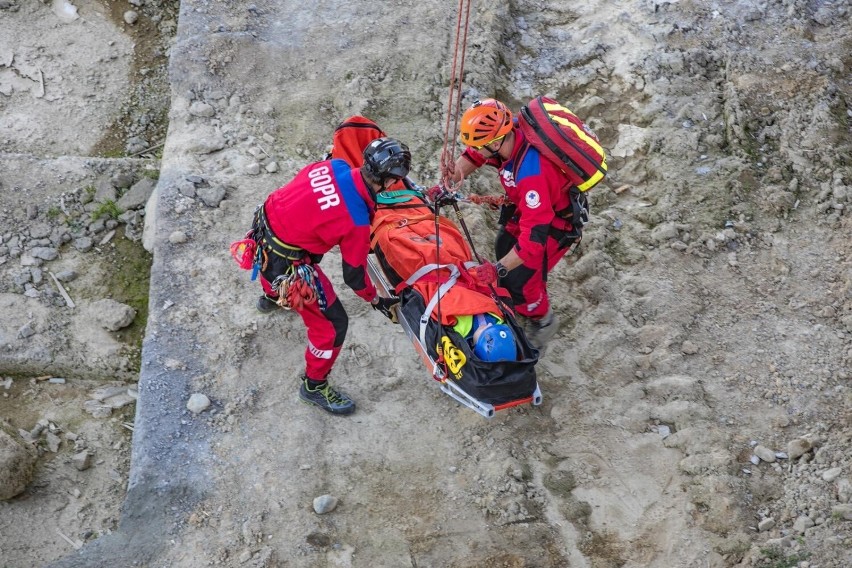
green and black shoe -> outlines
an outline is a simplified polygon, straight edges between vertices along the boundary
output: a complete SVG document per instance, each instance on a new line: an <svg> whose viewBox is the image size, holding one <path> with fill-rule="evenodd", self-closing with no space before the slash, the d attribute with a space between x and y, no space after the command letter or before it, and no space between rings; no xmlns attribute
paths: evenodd
<svg viewBox="0 0 852 568"><path fill-rule="evenodd" d="M333 414L344 415L352 414L355 410L355 403L347 396L335 390L326 382L319 388L311 389L309 379L303 379L301 383L299 395L302 401L319 407Z"/></svg>

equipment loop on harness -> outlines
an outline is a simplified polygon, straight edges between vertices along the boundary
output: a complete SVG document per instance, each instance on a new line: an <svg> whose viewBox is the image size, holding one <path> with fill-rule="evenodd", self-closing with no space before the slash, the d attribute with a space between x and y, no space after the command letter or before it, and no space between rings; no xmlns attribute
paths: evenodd
<svg viewBox="0 0 852 568"><path fill-rule="evenodd" d="M287 309L294 309L299 310L318 301L320 310L324 312L327 307L327 302L325 294L314 267L307 264L293 264L288 268L287 272L275 278L272 284L273 290L277 291L279 296L278 304Z"/></svg>

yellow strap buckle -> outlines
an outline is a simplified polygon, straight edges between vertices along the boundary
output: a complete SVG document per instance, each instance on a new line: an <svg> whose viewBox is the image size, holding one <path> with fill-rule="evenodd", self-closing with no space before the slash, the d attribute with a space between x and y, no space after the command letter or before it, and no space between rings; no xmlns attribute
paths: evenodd
<svg viewBox="0 0 852 568"><path fill-rule="evenodd" d="M461 368L466 364L466 357L463 351L456 347L447 335L441 338L441 346L439 350L442 354L447 366L451 373L457 377L461 376Z"/></svg>

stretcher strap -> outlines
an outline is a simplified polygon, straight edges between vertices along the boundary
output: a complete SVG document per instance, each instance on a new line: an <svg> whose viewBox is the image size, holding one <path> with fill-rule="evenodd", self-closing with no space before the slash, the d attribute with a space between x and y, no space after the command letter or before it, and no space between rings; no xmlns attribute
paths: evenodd
<svg viewBox="0 0 852 568"><path fill-rule="evenodd" d="M422 278L429 272L443 268L449 268L451 277L455 277L457 281L461 273L459 273L457 264L439 264L434 263L425 265L412 274L400 287L410 287ZM478 265L477 261L465 261L462 265L465 270Z"/></svg>
<svg viewBox="0 0 852 568"><path fill-rule="evenodd" d="M443 268L449 268L452 276L455 265L451 264L439 264L434 263L425 265L416 271L404 282L409 287L411 286L419 280L429 272Z"/></svg>
<svg viewBox="0 0 852 568"><path fill-rule="evenodd" d="M422 344L426 346L425 335L425 331L431 315L439 301L458 281L462 274L457 265L453 264L430 264L423 267L412 275L405 283L409 286L413 285L416 281L424 276L428 272L442 268L448 268L450 271L450 275L447 281L440 285L437 292L432 296L423 313L420 320L420 332L419 336ZM467 261L462 264L465 270L477 265L478 263L474 261Z"/></svg>
<svg viewBox="0 0 852 568"><path fill-rule="evenodd" d="M439 287L437 293L433 295L420 319L420 332L419 336L422 344L426 346L425 334L426 328L432 312L442 296L456 283L460 275L458 267L454 265L435 265L438 266L445 266L449 267L451 273L449 279Z"/></svg>

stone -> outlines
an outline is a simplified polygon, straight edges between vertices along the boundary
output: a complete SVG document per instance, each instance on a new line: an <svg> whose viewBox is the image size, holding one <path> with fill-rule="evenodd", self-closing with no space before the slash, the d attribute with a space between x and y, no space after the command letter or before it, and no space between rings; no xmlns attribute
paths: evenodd
<svg viewBox="0 0 852 568"><path fill-rule="evenodd" d="M189 112L190 114L197 117L213 117L215 114L215 110L213 106L208 103L200 101L195 101L190 105Z"/></svg>
<svg viewBox="0 0 852 568"><path fill-rule="evenodd" d="M843 478L838 480L836 485L837 489L837 498L839 502L844 504L852 502L852 481L848 478Z"/></svg>
<svg viewBox="0 0 852 568"><path fill-rule="evenodd" d="M793 460L800 457L812 449L812 443L807 438L798 438L791 441L787 444L787 452L789 459Z"/></svg>
<svg viewBox="0 0 852 568"><path fill-rule="evenodd" d="M822 479L827 482L832 482L838 478L842 472L842 468L836 467L825 471L822 475Z"/></svg>
<svg viewBox="0 0 852 568"><path fill-rule="evenodd" d="M49 261L55 260L59 255L58 249L51 247L37 247L30 250L29 253L33 258Z"/></svg>
<svg viewBox="0 0 852 568"><path fill-rule="evenodd" d="M753 450L754 454L758 457L763 461L768 463L772 463L776 461L776 456L774 451L769 449L762 445L758 445Z"/></svg>
<svg viewBox="0 0 852 568"><path fill-rule="evenodd" d="M682 343L681 348L682 353L689 355L696 354L699 352L699 348L696 344L691 341L687 340Z"/></svg>
<svg viewBox="0 0 852 568"><path fill-rule="evenodd" d="M187 403L187 409L196 414L200 413L207 409L211 405L211 401L206 395L199 393L193 393L190 397Z"/></svg>
<svg viewBox="0 0 852 568"><path fill-rule="evenodd" d="M831 512L832 512L832 516L846 521L852 521L852 504L842 504L833 506Z"/></svg>
<svg viewBox="0 0 852 568"><path fill-rule="evenodd" d="M35 456L23 445L5 431L0 428L0 501L6 500L20 494L32 480L34 474Z"/></svg>
<svg viewBox="0 0 852 568"><path fill-rule="evenodd" d="M81 237L74 240L73 243L74 248L81 252L87 252L92 249L94 244L92 239L89 237Z"/></svg>
<svg viewBox="0 0 852 568"><path fill-rule="evenodd" d="M143 208L154 191L157 183L153 178L143 177L140 181L136 182L116 203L119 208L123 210L130 210Z"/></svg>
<svg viewBox="0 0 852 568"><path fill-rule="evenodd" d="M221 186L217 186L213 187L209 187L199 188L197 191L197 195L206 206L211 207L218 207L221 202L226 197L226 189Z"/></svg>
<svg viewBox="0 0 852 568"><path fill-rule="evenodd" d="M805 532L805 530L814 526L815 525L814 520L807 516L801 516L796 519L793 525L793 530L797 533L801 534Z"/></svg>
<svg viewBox="0 0 852 568"><path fill-rule="evenodd" d="M338 499L332 495L327 494L316 497L313 501L313 505L314 511L318 514L325 514L333 511L338 506Z"/></svg>
<svg viewBox="0 0 852 568"><path fill-rule="evenodd" d="M127 305L108 298L96 301L92 305L94 315L98 322L106 329L110 331L117 331L130 325L136 317L137 313L135 309Z"/></svg>
<svg viewBox="0 0 852 568"><path fill-rule="evenodd" d="M93 456L88 450L84 450L79 452L72 457L72 462L75 468L79 471L84 471L90 468L92 464Z"/></svg>

